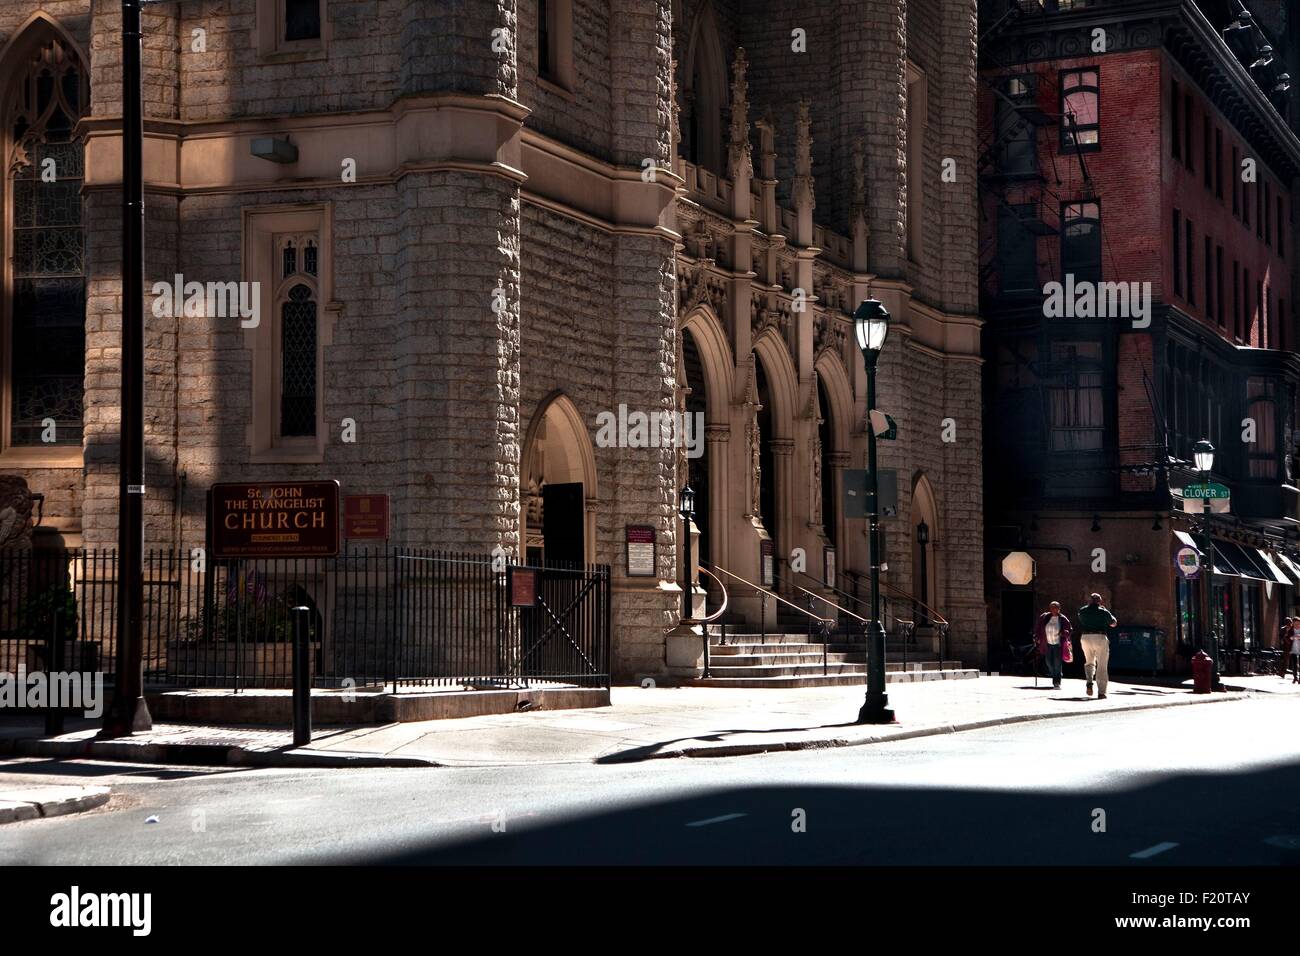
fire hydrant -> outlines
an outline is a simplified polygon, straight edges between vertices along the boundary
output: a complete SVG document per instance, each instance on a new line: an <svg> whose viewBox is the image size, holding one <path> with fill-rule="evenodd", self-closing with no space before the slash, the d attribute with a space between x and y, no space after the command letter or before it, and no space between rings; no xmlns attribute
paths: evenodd
<svg viewBox="0 0 1300 956"><path fill-rule="evenodd" d="M1202 649L1193 657L1191 662L1193 675L1194 693L1199 694L1206 694L1212 692L1212 681L1213 661Z"/></svg>

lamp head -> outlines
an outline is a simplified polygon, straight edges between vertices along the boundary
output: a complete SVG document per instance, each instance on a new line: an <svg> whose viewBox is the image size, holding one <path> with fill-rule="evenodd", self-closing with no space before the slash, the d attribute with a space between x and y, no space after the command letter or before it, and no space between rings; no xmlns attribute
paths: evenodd
<svg viewBox="0 0 1300 956"><path fill-rule="evenodd" d="M864 355L879 355L883 348L888 332L890 314L878 300L866 299L858 306L854 314L855 334L858 346Z"/></svg>
<svg viewBox="0 0 1300 956"><path fill-rule="evenodd" d="M1212 471L1215 455L1215 448L1207 439L1203 439L1194 444L1193 455L1197 469L1202 472L1208 472Z"/></svg>
<svg viewBox="0 0 1300 956"><path fill-rule="evenodd" d="M680 490L679 514L686 520L690 520L695 515L695 493L689 483Z"/></svg>

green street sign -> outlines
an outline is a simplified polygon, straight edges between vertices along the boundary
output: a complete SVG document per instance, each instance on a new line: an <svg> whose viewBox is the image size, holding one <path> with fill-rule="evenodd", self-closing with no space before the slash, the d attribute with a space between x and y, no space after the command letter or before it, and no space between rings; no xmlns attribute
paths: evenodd
<svg viewBox="0 0 1300 956"><path fill-rule="evenodd" d="M1225 499L1230 498L1230 491L1226 486L1215 482L1201 482L1187 485L1183 488L1183 498L1188 499Z"/></svg>

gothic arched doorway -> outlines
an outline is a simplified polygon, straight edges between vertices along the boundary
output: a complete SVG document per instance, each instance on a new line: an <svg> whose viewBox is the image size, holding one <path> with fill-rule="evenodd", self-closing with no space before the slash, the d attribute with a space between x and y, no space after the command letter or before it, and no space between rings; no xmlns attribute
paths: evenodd
<svg viewBox="0 0 1300 956"><path fill-rule="evenodd" d="M755 361L755 380L757 399L760 406L757 416L759 439L759 513L763 526L774 542L776 556L784 554L777 519L775 457L773 452L774 424L773 400L762 358Z"/></svg>
<svg viewBox="0 0 1300 956"><path fill-rule="evenodd" d="M557 393L542 403L529 428L524 445L521 520L521 537L523 557L528 564L584 564L594 560L594 515L588 505L596 497L596 475L593 449L581 417L574 403L565 395Z"/></svg>
<svg viewBox="0 0 1300 956"><path fill-rule="evenodd" d="M698 529L699 560L707 564L712 562L710 523L710 494L709 463L707 453L691 457L694 453L687 449L687 481L695 493L695 523ZM707 379L694 333L687 329L683 334L682 345L685 385L688 390L685 402L685 410L693 423L707 422ZM699 451L705 452L703 429L692 425L691 440L699 442Z"/></svg>
<svg viewBox="0 0 1300 956"><path fill-rule="evenodd" d="M937 504L934 491L928 479L923 473L916 477L913 488L911 508L912 593L919 603L938 610L937 582L938 578L935 544L938 540ZM930 623L928 614L923 607L918 606L916 619L920 625Z"/></svg>

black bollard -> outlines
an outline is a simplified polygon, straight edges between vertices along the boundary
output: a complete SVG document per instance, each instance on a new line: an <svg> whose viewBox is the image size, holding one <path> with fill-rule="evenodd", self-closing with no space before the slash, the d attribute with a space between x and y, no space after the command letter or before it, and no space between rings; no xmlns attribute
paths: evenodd
<svg viewBox="0 0 1300 956"><path fill-rule="evenodd" d="M293 717L294 747L301 747L310 744L312 734L310 704L311 682L310 675L309 608L302 606L291 609L293 632Z"/></svg>
<svg viewBox="0 0 1300 956"><path fill-rule="evenodd" d="M62 608L54 608L52 615L52 623L51 632L45 656L46 685L48 698L45 716L45 733L47 737L61 735L64 731L64 715L59 706L60 702L53 700L54 689L59 686L67 686L66 682L56 681L54 675L63 671Z"/></svg>

